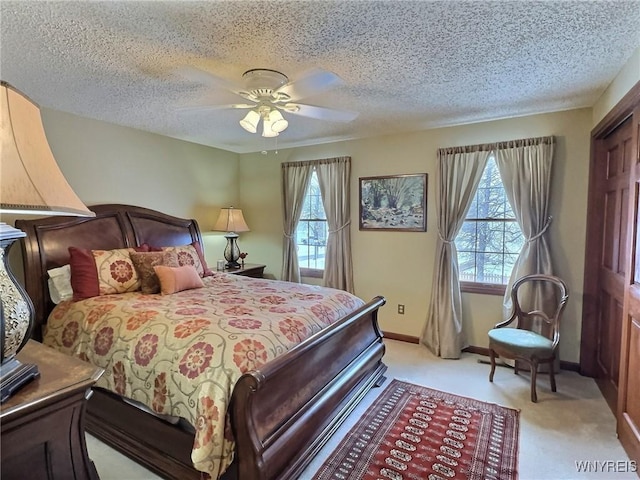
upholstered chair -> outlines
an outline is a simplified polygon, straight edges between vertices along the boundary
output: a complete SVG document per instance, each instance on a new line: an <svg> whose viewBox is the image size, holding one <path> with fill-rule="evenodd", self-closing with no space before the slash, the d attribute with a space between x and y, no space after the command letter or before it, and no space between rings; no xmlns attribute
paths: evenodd
<svg viewBox="0 0 640 480"><path fill-rule="evenodd" d="M557 354L560 337L559 327L561 316L568 299L568 290L566 284L558 277L540 274L535 274L522 277L514 283L511 291L512 311L510 318L495 325L494 329L488 331L491 368L489 379L493 383L497 356L516 360L514 373L518 375L518 361L526 362L530 366L531 376L531 402L537 402L536 383L538 365L542 363L548 363L551 390L556 393L556 385L554 371L554 364ZM519 291L527 287L531 288L533 283L544 284L538 286L538 294L544 295L544 303L547 307L543 310L524 311L522 305L522 295L519 296ZM543 333L538 333L532 330L532 325L537 325L536 329ZM516 328L504 328L512 325Z"/></svg>

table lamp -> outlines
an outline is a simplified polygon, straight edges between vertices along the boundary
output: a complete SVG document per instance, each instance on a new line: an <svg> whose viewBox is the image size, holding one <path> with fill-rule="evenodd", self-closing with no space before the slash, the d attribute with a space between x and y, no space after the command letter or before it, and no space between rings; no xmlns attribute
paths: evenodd
<svg viewBox="0 0 640 480"><path fill-rule="evenodd" d="M29 99L7 83L0 81L0 214L94 216L72 190L59 168L49 147L43 127L39 108ZM30 299L11 271L8 259L8 250L16 239L26 237L26 233L0 221L0 317L1 323L0 404L24 384L39 375L37 366L33 364L22 364L15 357L29 339L33 325L34 308Z"/></svg>
<svg viewBox="0 0 640 480"><path fill-rule="evenodd" d="M238 236L237 232L245 232L250 230L245 221L243 215L242 210L231 207L226 208L222 208L219 216L213 230L228 232L225 236L227 239L227 244L224 251L224 256L227 261L226 268L240 268L238 261L240 257L240 250L237 243Z"/></svg>

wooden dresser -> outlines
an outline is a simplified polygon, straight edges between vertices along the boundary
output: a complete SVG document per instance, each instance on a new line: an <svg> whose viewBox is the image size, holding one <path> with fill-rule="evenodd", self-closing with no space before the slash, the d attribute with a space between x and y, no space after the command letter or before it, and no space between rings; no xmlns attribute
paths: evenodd
<svg viewBox="0 0 640 480"><path fill-rule="evenodd" d="M37 342L30 340L17 356L22 363L36 363L40 372L40 377L25 385L0 406L0 476L1 480L51 479L99 479L95 467L88 456L85 443L84 418L87 400L91 393L90 389L104 371L74 358L67 356Z"/></svg>

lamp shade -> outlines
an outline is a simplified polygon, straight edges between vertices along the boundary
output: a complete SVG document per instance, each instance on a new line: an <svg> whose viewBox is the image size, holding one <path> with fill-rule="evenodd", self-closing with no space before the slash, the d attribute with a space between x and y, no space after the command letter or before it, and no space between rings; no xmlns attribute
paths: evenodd
<svg viewBox="0 0 640 480"><path fill-rule="evenodd" d="M250 110L243 119L239 122L242 127L247 131L251 133L256 133L258 124L260 120L260 114L254 110Z"/></svg>
<svg viewBox="0 0 640 480"><path fill-rule="evenodd" d="M243 215L242 210L232 207L222 208L213 229L214 231L235 232L245 232L250 230L245 221Z"/></svg>
<svg viewBox="0 0 640 480"><path fill-rule="evenodd" d="M274 108L269 115L271 122L271 130L275 132L279 133L285 130L288 126L288 121L282 116L281 112Z"/></svg>
<svg viewBox="0 0 640 480"><path fill-rule="evenodd" d="M0 90L0 213L89 216L94 216L72 190L59 168L50 149L42 123L39 108L26 97L2 81Z"/></svg>
<svg viewBox="0 0 640 480"><path fill-rule="evenodd" d="M74 193L59 168L50 149L43 127L39 108L25 96L6 83L0 81L0 213L54 215L95 216ZM29 339L33 324L33 306L27 294L10 270L7 254L16 239L24 237L25 233L0 221L0 324L1 328L0 369L0 404L8 398L24 384L39 375L37 365L22 363L15 357Z"/></svg>
<svg viewBox="0 0 640 480"><path fill-rule="evenodd" d="M272 128L273 124L273 122L271 119L271 113L263 118L263 131L262 136L265 137L274 137L279 135L279 133Z"/></svg>

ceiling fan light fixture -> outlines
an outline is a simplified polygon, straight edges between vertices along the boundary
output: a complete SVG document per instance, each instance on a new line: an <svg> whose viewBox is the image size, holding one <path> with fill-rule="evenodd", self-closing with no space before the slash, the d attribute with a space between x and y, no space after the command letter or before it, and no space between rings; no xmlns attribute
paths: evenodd
<svg viewBox="0 0 640 480"><path fill-rule="evenodd" d="M258 124L260 120L260 114L254 110L250 110L247 114L243 119L238 122L242 127L242 128L251 133L256 133L257 131Z"/></svg>
<svg viewBox="0 0 640 480"><path fill-rule="evenodd" d="M288 122L277 109L273 109L269 115L269 119L272 123L271 124L271 129L275 132L279 133L285 130L288 126Z"/></svg>
<svg viewBox="0 0 640 480"><path fill-rule="evenodd" d="M260 68L248 70L243 74L244 86L238 89L225 80L207 72L194 67L184 67L183 72L187 78L195 82L208 83L225 89L245 99L248 103L236 103L228 105L195 105L189 108L199 111L205 109L245 109L249 112L239 122L240 126L249 133L257 133L262 119L262 137L276 137L288 128L288 120L282 116L286 113L325 121L342 122L349 122L355 119L359 113L298 103L300 99L318 94L343 83L335 73L317 69L290 83L287 76L275 70Z"/></svg>

